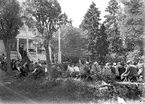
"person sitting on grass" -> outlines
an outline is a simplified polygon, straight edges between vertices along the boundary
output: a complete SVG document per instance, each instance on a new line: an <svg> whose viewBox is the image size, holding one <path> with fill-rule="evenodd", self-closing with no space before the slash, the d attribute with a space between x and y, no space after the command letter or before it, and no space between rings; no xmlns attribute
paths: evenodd
<svg viewBox="0 0 145 104"><path fill-rule="evenodd" d="M125 80L126 81L132 81L130 80L136 78L137 78L138 74L138 69L135 62L128 61L127 64L126 70L125 71L121 76L121 78ZM136 79L136 80L137 80L138 79Z"/></svg>
<svg viewBox="0 0 145 104"><path fill-rule="evenodd" d="M88 81L92 81L93 79L91 73L91 63L87 62L89 63L85 63L83 69L83 74L79 77L81 77L81 79ZM81 70L82 70L82 69L81 68Z"/></svg>
<svg viewBox="0 0 145 104"><path fill-rule="evenodd" d="M120 80L121 80L121 76L125 71L126 70L125 66L123 62L118 62L117 65L116 73L118 70L118 74L117 72L118 76L117 79Z"/></svg>
<svg viewBox="0 0 145 104"><path fill-rule="evenodd" d="M23 65L22 70L23 68L23 73L24 73L26 77L30 71L28 62L25 62Z"/></svg>
<svg viewBox="0 0 145 104"><path fill-rule="evenodd" d="M73 76L74 70L74 66L71 62L68 66L67 73L68 76L71 77Z"/></svg>
<svg viewBox="0 0 145 104"><path fill-rule="evenodd" d="M29 70L30 72L34 71L34 66L33 61L31 61L29 66Z"/></svg>
<svg viewBox="0 0 145 104"><path fill-rule="evenodd" d="M46 74L47 72L47 67L46 62L43 62L41 66L42 66L42 68L45 72Z"/></svg>
<svg viewBox="0 0 145 104"><path fill-rule="evenodd" d="M74 65L74 71L76 79L77 78L79 77L80 70L77 64Z"/></svg>
<svg viewBox="0 0 145 104"><path fill-rule="evenodd" d="M116 64L117 63L111 63L110 70L111 68L111 75L113 75L115 80L118 80L119 72L118 73L118 68Z"/></svg>
<svg viewBox="0 0 145 104"><path fill-rule="evenodd" d="M19 78L28 76L29 71L29 67L28 62L26 62L23 64L22 62L18 61L16 63L17 70L21 73L16 77Z"/></svg>
<svg viewBox="0 0 145 104"><path fill-rule="evenodd" d="M80 68L79 78L84 79L86 78L85 73L85 69L86 65L84 60L81 60L80 65L79 69Z"/></svg>
<svg viewBox="0 0 145 104"><path fill-rule="evenodd" d="M91 75L93 75L97 72L97 68L99 64L98 63L96 60L91 66L91 70L90 71Z"/></svg>
<svg viewBox="0 0 145 104"><path fill-rule="evenodd" d="M53 80L60 79L62 76L62 70L60 66L58 65L54 65L53 64L52 69L51 75Z"/></svg>
<svg viewBox="0 0 145 104"><path fill-rule="evenodd" d="M106 63L106 64L103 68L101 73L102 73L103 76L106 76L104 77L106 81L107 79L108 83L109 83L115 79L115 75L113 70L115 69L112 68L112 64L110 63Z"/></svg>
<svg viewBox="0 0 145 104"><path fill-rule="evenodd" d="M35 69L31 72L34 73L35 73L37 69L41 67L37 62L34 64L34 67L33 69Z"/></svg>
<svg viewBox="0 0 145 104"><path fill-rule="evenodd" d="M43 69L41 64L39 63L40 64L36 63L34 68L34 72L33 70L32 75L34 76L35 80L36 78L40 78L41 76L45 76L45 71Z"/></svg>
<svg viewBox="0 0 145 104"><path fill-rule="evenodd" d="M21 64L21 63L18 59L15 63L15 66L16 70L20 72Z"/></svg>
<svg viewBox="0 0 145 104"><path fill-rule="evenodd" d="M138 77L140 81L143 79L144 66L144 61L143 60L139 60L138 65L137 63L138 73Z"/></svg>
<svg viewBox="0 0 145 104"><path fill-rule="evenodd" d="M126 68L125 69L125 64L122 62L118 62L117 65L119 74L121 77L121 74L125 72Z"/></svg>
<svg viewBox="0 0 145 104"><path fill-rule="evenodd" d="M17 60L13 59L12 58L11 65L12 70L17 70L16 65L16 61Z"/></svg>
<svg viewBox="0 0 145 104"><path fill-rule="evenodd" d="M115 64L114 66L111 62L110 66L111 72L116 75Z"/></svg>
<svg viewBox="0 0 145 104"><path fill-rule="evenodd" d="M117 79L119 77L119 73L118 68L116 63L113 63L112 67L114 68L114 72ZM122 65L122 67L123 67L123 66ZM125 71L125 70L124 69L124 71Z"/></svg>

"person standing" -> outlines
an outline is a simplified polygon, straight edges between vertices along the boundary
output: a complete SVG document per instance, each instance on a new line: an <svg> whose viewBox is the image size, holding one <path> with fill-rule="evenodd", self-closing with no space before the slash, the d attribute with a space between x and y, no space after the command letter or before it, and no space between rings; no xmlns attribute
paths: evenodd
<svg viewBox="0 0 145 104"><path fill-rule="evenodd" d="M1 69L5 71L6 71L6 58L5 54L2 54L1 58L1 62L2 68Z"/></svg>

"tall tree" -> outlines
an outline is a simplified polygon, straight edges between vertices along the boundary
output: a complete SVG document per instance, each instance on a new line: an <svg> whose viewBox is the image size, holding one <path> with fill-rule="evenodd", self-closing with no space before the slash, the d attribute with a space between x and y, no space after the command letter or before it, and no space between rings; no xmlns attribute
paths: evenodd
<svg viewBox="0 0 145 104"><path fill-rule="evenodd" d="M83 54L86 49L86 44L85 46L86 38L84 36L83 31L80 29L72 27L69 27L66 31L65 35L62 39L63 44L62 45L62 51L63 55L70 57L72 56L76 57L80 57L84 55Z"/></svg>
<svg viewBox="0 0 145 104"><path fill-rule="evenodd" d="M65 21L64 19L65 16L61 14L61 8L58 2L56 1L58 0L27 0L26 3L27 6L26 10L29 18L32 18L35 22L34 26L40 34L43 40L43 46L45 47L46 55L46 59L47 65L49 72L49 77L50 81L52 79L51 72L52 72L51 69L51 64L49 52L49 48L48 48L50 45L51 40L53 35L53 33L57 31L57 26L61 24L61 23Z"/></svg>
<svg viewBox="0 0 145 104"><path fill-rule="evenodd" d="M7 60L7 68L8 72L11 72L11 62L9 46L9 40L14 39L17 35L19 33L19 29L22 25L20 13L20 6L18 1L16 0L0 0L0 39L2 39L3 40L6 52Z"/></svg>
<svg viewBox="0 0 145 104"><path fill-rule="evenodd" d="M118 16L119 8L118 2L115 0L110 0L109 4L105 11L109 14L107 15L105 15L106 21L105 19L106 32L109 38L108 39L110 43L109 46L110 54L119 54L117 55L121 54L123 49L122 44L122 40L120 36L120 33L117 20Z"/></svg>
<svg viewBox="0 0 145 104"><path fill-rule="evenodd" d="M100 33L96 40L96 44L95 48L97 51L97 61L102 65L103 65L106 63L105 59L106 61L106 56L108 53L108 51L109 43L107 39L108 37L106 33L106 26L105 28L104 24L102 24L100 29Z"/></svg>
<svg viewBox="0 0 145 104"><path fill-rule="evenodd" d="M85 31L87 31L88 37L88 53L90 57L91 62L92 61L96 60L96 57L97 53L95 48L96 42L96 38L99 34L99 27L100 23L99 23L101 19L100 18L100 11L99 11L97 7L96 9L96 5L93 1L91 5L90 6L90 7L84 17L84 19L81 24L80 27Z"/></svg>
<svg viewBox="0 0 145 104"><path fill-rule="evenodd" d="M131 0L127 1L123 1L124 6L124 10L122 14L123 16L124 14L124 19L120 19L122 20L120 21L119 22L120 27L121 35L123 38L126 45L126 48L129 53L129 55L131 51L140 50L138 54L143 55L143 35L145 23L144 13L145 9L144 11L144 5L143 0Z"/></svg>

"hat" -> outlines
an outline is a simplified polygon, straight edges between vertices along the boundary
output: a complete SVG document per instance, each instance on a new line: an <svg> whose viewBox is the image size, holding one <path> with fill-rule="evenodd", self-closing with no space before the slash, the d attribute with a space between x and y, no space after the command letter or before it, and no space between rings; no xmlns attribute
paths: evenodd
<svg viewBox="0 0 145 104"><path fill-rule="evenodd" d="M90 63L86 61L86 64L88 64Z"/></svg>
<svg viewBox="0 0 145 104"><path fill-rule="evenodd" d="M131 60L129 60L128 59L127 64L130 64L131 62Z"/></svg>
<svg viewBox="0 0 145 104"><path fill-rule="evenodd" d="M94 62L94 64L99 64L96 62Z"/></svg>
<svg viewBox="0 0 145 104"><path fill-rule="evenodd" d="M106 66L110 65L110 63L106 63Z"/></svg>
<svg viewBox="0 0 145 104"><path fill-rule="evenodd" d="M114 63L113 62L113 66L116 66L118 64Z"/></svg>

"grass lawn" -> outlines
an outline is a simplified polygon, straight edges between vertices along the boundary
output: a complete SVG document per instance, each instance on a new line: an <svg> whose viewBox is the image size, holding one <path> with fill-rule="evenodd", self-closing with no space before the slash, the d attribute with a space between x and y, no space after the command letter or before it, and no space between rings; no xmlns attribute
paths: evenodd
<svg viewBox="0 0 145 104"><path fill-rule="evenodd" d="M64 85L61 83L48 82L47 80L35 80L30 78L20 79L15 79L11 77L8 77L4 76L3 78L3 82L5 82L5 86L6 86L11 89L20 94L21 95L22 95L37 102L43 102L41 101L45 102L49 102L47 101L52 102L52 101L59 102L68 102L73 101L71 102L78 101L79 101L79 99L77 95L76 94L76 93L71 92L67 92Z"/></svg>
<svg viewBox="0 0 145 104"><path fill-rule="evenodd" d="M28 77L29 78L19 79L14 79L13 77L6 75L2 76L1 74L1 82L5 84L4 85L14 91L20 95L21 95L29 99L30 99L35 102L43 104L42 102L47 102L55 104L61 103L62 104L66 103L67 104L102 104L117 104L117 102L115 101L104 101L100 100L96 101L88 101L87 99L83 99L83 98L79 96L78 92L73 90L72 91L67 89L68 86L63 82L60 82L62 81L56 83L52 82L48 82L48 81L43 79L35 80ZM4 99L3 100L7 101L8 99L13 101L18 101L18 99L12 100L12 99L16 98L15 95L12 94L12 91L11 93L5 92L1 89L0 95L0 99L3 95ZM135 101L127 101L127 104L145 104L145 102ZM23 102L23 100L20 101ZM2 92L4 93L1 93ZM11 96L11 99L10 98Z"/></svg>

